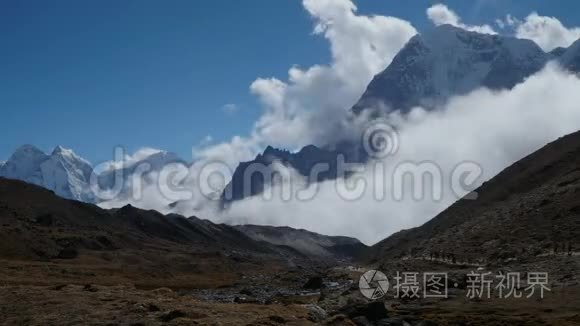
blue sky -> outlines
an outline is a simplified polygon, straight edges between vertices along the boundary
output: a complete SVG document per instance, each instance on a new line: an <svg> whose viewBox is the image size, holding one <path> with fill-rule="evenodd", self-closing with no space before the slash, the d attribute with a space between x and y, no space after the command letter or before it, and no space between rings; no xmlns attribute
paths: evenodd
<svg viewBox="0 0 580 326"><path fill-rule="evenodd" d="M81 1L71 0L46 1L42 0L0 1L0 106L2 114L0 137L0 159L6 159L21 144L30 143L48 151L58 144L71 148L94 163L111 159L114 145L123 145L130 151L147 146L176 152L186 159L191 157L191 148L210 134L216 142L248 133L261 111L261 106L249 91L249 84L258 77L274 76L284 80L289 67L295 64L305 67L318 63L328 63L330 59L326 40L312 34L313 22L297 0L203 1L174 0L170 1L130 0ZM466 1L443 1L469 24L489 23L508 14L522 18L534 10L546 16L555 16L568 26L580 26L580 4L576 1L502 1L498 0ZM359 14L377 14L395 16L409 21L419 30L431 27L424 12L435 1L358 0ZM239 108L234 114L227 114L221 107L231 102Z"/></svg>

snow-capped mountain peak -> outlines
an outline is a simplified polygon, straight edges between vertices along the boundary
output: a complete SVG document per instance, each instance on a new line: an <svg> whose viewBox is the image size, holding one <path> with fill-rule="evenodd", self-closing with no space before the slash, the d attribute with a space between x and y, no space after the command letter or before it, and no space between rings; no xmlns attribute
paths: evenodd
<svg viewBox="0 0 580 326"><path fill-rule="evenodd" d="M89 162L76 155L72 150L57 146L53 151L49 159L42 164L41 168L44 178L44 187L51 189L56 189L55 192L61 192L67 194L64 197L77 199L82 201L93 202L94 200L89 188L90 177L93 169Z"/></svg>
<svg viewBox="0 0 580 326"><path fill-rule="evenodd" d="M31 145L23 145L16 150L9 159L0 168L0 176L21 180L38 185L42 185L42 176L39 168L40 164L48 159L49 156L37 148Z"/></svg>
<svg viewBox="0 0 580 326"><path fill-rule="evenodd" d="M24 159L30 160L31 159L38 160L45 159L47 158L47 154L46 154L42 151L34 146L32 145L26 144L21 146L14 152L9 161Z"/></svg>
<svg viewBox="0 0 580 326"><path fill-rule="evenodd" d="M48 155L33 145L23 145L17 149L6 163L0 166L0 176L8 178L20 180L42 186L53 191L60 196L66 198L90 202L94 201L88 186L92 169L90 163L76 155L72 150L57 146L50 155Z"/></svg>
<svg viewBox="0 0 580 326"><path fill-rule="evenodd" d="M38 185L51 190L61 197L92 203L96 203L103 199L93 193L91 186L91 176L95 173L100 187L105 191L113 188L118 182L122 187L122 195L128 196L131 189L131 178L137 168L145 165L145 169L139 171L145 176L151 172L158 172L170 163L177 163L188 164L173 153L162 151L152 151L146 155L138 155L132 160L120 162L110 162L110 168L104 171L95 171L91 163L78 155L73 150L57 145L49 155L32 145L25 145L18 148L12 155L8 161L0 163L0 177L19 180ZM122 180L116 180L120 174Z"/></svg>
<svg viewBox="0 0 580 326"><path fill-rule="evenodd" d="M63 147L59 145L59 146L55 147L51 155L51 157L59 158L60 159L69 162L75 162L81 165L86 165L91 166L91 163L83 158L77 155L72 149L68 149Z"/></svg>
<svg viewBox="0 0 580 326"><path fill-rule="evenodd" d="M58 195L65 198L94 203L100 200L93 192L90 185L92 173L97 173L99 185L105 190L113 188L117 181L116 176L121 175L122 194L126 195L129 187L131 178L136 168L146 164L146 170L139 172L146 173L159 171L170 163L179 163L188 164L173 153L162 151L152 151L146 155L136 157L134 160L119 162L110 162L110 168L105 171L95 171L91 163L78 155L73 150L57 145L51 153L47 154L33 145L23 145L14 152L9 160L0 164L0 177L15 179L38 185L53 191Z"/></svg>

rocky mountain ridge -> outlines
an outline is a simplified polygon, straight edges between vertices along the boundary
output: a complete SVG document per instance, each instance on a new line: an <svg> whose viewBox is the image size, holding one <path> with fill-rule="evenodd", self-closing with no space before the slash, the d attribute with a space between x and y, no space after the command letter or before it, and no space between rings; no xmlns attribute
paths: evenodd
<svg viewBox="0 0 580 326"><path fill-rule="evenodd" d="M449 25L442 25L411 38L386 69L375 76L359 100L351 110L357 115L370 108L372 117L393 111L399 111L405 113L417 106L432 109L444 104L446 100L455 95L462 95L481 87L497 90L512 88L543 68L549 61L554 61L575 74L580 72L580 40L568 48L559 48L547 54L534 41L505 36L484 34L468 31ZM316 162L336 161L337 154L343 153L353 162L363 162L368 158L358 153L362 148L359 143L349 143L345 149L343 144L328 144L328 148L341 148L341 151L328 151L323 148L312 149L311 145L295 153L291 153L271 148L251 161L241 163L236 170L233 179L224 192L231 191L231 202L261 193L266 185L263 180L254 180L246 186L247 194L242 193L242 176L247 169L254 164L270 165L273 161L277 161L298 171L300 175L308 176L309 171L303 168L311 166ZM321 180L333 179L336 174L330 166L332 172L322 175ZM308 156L303 152L308 148ZM268 154L268 160L263 159Z"/></svg>
<svg viewBox="0 0 580 326"><path fill-rule="evenodd" d="M234 227L249 237L257 241L262 241L280 246L290 247L306 256L313 257L317 257L321 259L344 259L350 261L363 255L368 247L356 239L342 236L327 236L301 229L295 229L288 227L282 227L251 225L240 225Z"/></svg>
<svg viewBox="0 0 580 326"><path fill-rule="evenodd" d="M369 108L377 114L382 114L397 110L406 112L418 106L428 109L436 108L453 96L466 94L480 87L484 87L494 90L510 89L543 68L550 61L555 61L561 64L564 68L576 73L580 72L580 65L577 64L580 57L580 40L566 49L562 48L546 53L534 41L499 35L481 34L449 25L442 25L412 37L386 69L375 76L359 100L352 109L357 115Z"/></svg>
<svg viewBox="0 0 580 326"><path fill-rule="evenodd" d="M15 180L0 178L0 222L3 226L0 232L0 251L3 258L20 259L73 259L84 254L92 255L113 250L143 250L155 248L175 247L177 251L186 246L190 251L215 252L224 255L235 253L251 256L263 256L267 259L282 260L300 260L319 259L318 255L309 254L316 249L299 251L291 248L298 245L290 241L283 244L271 243L268 238L256 239L248 236L238 228L222 224L217 224L194 217L187 218L179 215L164 215L158 212L142 210L128 205L118 209L106 210L90 204L69 200L56 196L53 192L34 185ZM344 251L337 247L324 258L332 260L341 259L352 253L351 248L345 246ZM335 238L309 233L324 243L339 243ZM348 245L364 247L358 240L349 238ZM288 227L289 234L294 231Z"/></svg>

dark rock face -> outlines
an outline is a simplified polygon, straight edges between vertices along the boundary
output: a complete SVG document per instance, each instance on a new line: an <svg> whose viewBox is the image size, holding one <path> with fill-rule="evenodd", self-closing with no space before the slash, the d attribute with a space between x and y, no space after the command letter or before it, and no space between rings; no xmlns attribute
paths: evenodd
<svg viewBox="0 0 580 326"><path fill-rule="evenodd" d="M274 316L270 316L268 319L275 323L282 324L286 323L287 322L286 319L280 316L272 315Z"/></svg>
<svg viewBox="0 0 580 326"><path fill-rule="evenodd" d="M77 257L78 256L78 252L75 248L69 247L70 248L65 248L60 251L56 258L63 259L73 259Z"/></svg>
<svg viewBox="0 0 580 326"><path fill-rule="evenodd" d="M323 278L320 276L314 276L316 277L312 277L304 284L303 288L305 289L314 290L321 289L323 286Z"/></svg>
<svg viewBox="0 0 580 326"><path fill-rule="evenodd" d="M340 150L329 150L317 147L312 144L303 148L297 153L281 150L268 146L263 153L257 156L253 161L243 162L239 164L234 173L230 182L224 190L221 196L222 202L226 203L261 194L268 187L275 183L276 180L283 177L275 168L273 164L278 163L294 170L309 182L320 182L325 180L334 179L341 177L338 165L339 156L343 157L345 162L352 162L357 160L353 154Z"/></svg>
<svg viewBox="0 0 580 326"><path fill-rule="evenodd" d="M576 73L580 73L580 40L578 40L573 44L561 54L559 60L563 67L571 71Z"/></svg>
<svg viewBox="0 0 580 326"><path fill-rule="evenodd" d="M186 317L188 315L184 312L179 310L173 310L159 317L159 320L163 322L169 322L175 319L180 318Z"/></svg>
<svg viewBox="0 0 580 326"><path fill-rule="evenodd" d="M41 215L40 215L35 219L36 223L42 226L51 226L53 223L53 218L51 214L43 214Z"/></svg>
<svg viewBox="0 0 580 326"><path fill-rule="evenodd" d="M98 292L98 289L94 287L90 284L86 284L83 288L83 291L92 292Z"/></svg>
<svg viewBox="0 0 580 326"><path fill-rule="evenodd" d="M156 312L161 310L158 306L152 303L149 303L146 307L149 312Z"/></svg>
<svg viewBox="0 0 580 326"><path fill-rule="evenodd" d="M362 304L345 306L341 312L346 315L353 320L358 317L363 317L369 321L375 322L388 317L388 313L386 308L384 302L380 301L375 301L367 304Z"/></svg>
<svg viewBox="0 0 580 326"><path fill-rule="evenodd" d="M558 47L551 51L550 52L550 53L553 57L558 58L562 56L568 49L563 47Z"/></svg>

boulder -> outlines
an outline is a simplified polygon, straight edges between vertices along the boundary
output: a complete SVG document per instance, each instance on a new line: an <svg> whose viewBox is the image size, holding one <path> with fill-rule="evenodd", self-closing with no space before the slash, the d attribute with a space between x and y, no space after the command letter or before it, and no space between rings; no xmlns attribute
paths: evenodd
<svg viewBox="0 0 580 326"><path fill-rule="evenodd" d="M313 276L315 277L311 277L304 285L303 288L306 289L313 290L317 290L322 288L324 284L323 283L323 278L320 276Z"/></svg>
<svg viewBox="0 0 580 326"><path fill-rule="evenodd" d="M309 317L308 318L310 321L318 323L326 319L328 315L326 311L322 308L317 305L313 304L308 304L304 306L309 311L308 315Z"/></svg>

